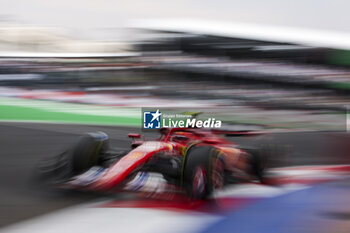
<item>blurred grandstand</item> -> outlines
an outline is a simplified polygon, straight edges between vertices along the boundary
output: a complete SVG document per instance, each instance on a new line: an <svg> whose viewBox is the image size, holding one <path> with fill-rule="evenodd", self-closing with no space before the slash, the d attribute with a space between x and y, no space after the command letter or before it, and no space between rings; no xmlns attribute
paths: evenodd
<svg viewBox="0 0 350 233"><path fill-rule="evenodd" d="M141 97L144 101L136 106L146 104L148 98L160 98L165 103L177 100L171 105L180 107L184 101L201 101L219 106L240 106L241 113L254 112L257 108L260 114L273 110L282 112L288 109L290 116L294 117L293 111L298 112L302 115L329 112L344 113L349 102L350 80L350 70L347 66L349 54L347 44L339 40L339 46L334 46L335 40L330 36L328 48L325 40L315 40L315 46L311 46L313 37L305 42L284 36L284 28L278 35L274 32L270 37L265 36L273 29L257 31L255 39L254 32L245 28L241 34L238 29L218 30L212 27L181 27L163 22L162 26L155 26L151 23L131 26L136 39L125 44L99 41L82 41L71 39L56 30L54 34L50 29L14 26L2 26L0 30L2 37L0 41L0 84L8 88L24 88L30 90L78 91L93 95L106 96L123 96L129 99L135 98L134 103ZM109 100L98 104L123 105L117 101ZM64 101L73 101L66 97ZM9 94L9 89L3 92ZM83 102L89 102L86 98ZM348 37L343 35L344 40Z"/></svg>

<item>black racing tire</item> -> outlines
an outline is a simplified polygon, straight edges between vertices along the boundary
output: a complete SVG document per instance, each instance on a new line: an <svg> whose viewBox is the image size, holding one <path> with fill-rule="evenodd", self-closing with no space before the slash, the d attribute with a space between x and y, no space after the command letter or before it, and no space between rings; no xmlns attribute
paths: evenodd
<svg viewBox="0 0 350 233"><path fill-rule="evenodd" d="M215 190L223 187L224 183L224 161L221 153L214 147L207 145L199 145L191 147L186 156L186 161L184 167L184 178L187 191L191 199L206 199L212 195Z"/></svg>
<svg viewBox="0 0 350 233"><path fill-rule="evenodd" d="M250 151L251 159L251 172L256 178L260 183L264 184L265 182L265 177L266 163L266 159L264 153L264 151L260 149L261 150L256 150Z"/></svg>
<svg viewBox="0 0 350 233"><path fill-rule="evenodd" d="M89 133L81 137L78 142L74 145L72 150L71 159L72 171L74 175L81 173L91 168L92 166L99 165L100 157L101 153L107 150L108 148L109 141L108 137L105 133L101 132L95 133Z"/></svg>

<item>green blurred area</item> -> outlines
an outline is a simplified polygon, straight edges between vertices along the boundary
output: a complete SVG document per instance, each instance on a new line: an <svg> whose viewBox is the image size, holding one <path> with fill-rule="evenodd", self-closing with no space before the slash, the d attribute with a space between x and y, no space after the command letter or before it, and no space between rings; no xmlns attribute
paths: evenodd
<svg viewBox="0 0 350 233"><path fill-rule="evenodd" d="M348 50L335 50L335 49L330 51L328 60L330 64L339 65L350 66L350 51Z"/></svg>
<svg viewBox="0 0 350 233"><path fill-rule="evenodd" d="M48 111L44 109L40 109L36 108L20 106L0 105L0 120L5 121L25 121L44 122L67 123L82 124L105 125L115 125L136 126L140 126L141 122L140 118L136 118L120 116L111 116L93 115L70 113L64 112Z"/></svg>

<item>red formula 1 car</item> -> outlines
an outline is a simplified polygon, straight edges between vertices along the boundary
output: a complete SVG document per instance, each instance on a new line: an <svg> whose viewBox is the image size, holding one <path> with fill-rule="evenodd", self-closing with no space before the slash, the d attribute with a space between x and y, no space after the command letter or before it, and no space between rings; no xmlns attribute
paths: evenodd
<svg viewBox="0 0 350 233"><path fill-rule="evenodd" d="M124 152L114 152L110 149L108 136L101 132L85 134L74 147L61 154L41 163L40 170L46 179L50 178L50 182L60 186L78 189L106 192L121 190L137 177L141 186L143 173L156 173L161 174L167 183L185 192L193 199L204 199L210 197L216 189L221 189L225 184L235 182L239 180L254 180L263 181L264 161L258 148L243 148L223 137L224 132L194 128L161 128L158 140L142 140L140 134L128 134L132 139L131 150Z"/></svg>

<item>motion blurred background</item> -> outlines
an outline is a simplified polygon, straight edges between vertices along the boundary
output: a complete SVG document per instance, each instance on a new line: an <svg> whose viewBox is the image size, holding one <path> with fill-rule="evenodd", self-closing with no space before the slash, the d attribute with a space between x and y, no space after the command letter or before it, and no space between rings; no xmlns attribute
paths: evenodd
<svg viewBox="0 0 350 233"><path fill-rule="evenodd" d="M306 1L298 0L290 2L271 0L166 1L162 0L142 1L120 1L96 0L82 1L0 0L0 143L1 147L0 196L0 226L6 226L27 219L93 199L91 196L53 196L33 189L28 180L37 160L68 144L82 132L104 129L109 133L113 142L122 148L128 146L128 141L124 138L128 131L141 131L141 107L173 109L191 108L223 120L227 127L237 124L258 126L278 132L269 139L276 150L271 167L284 167L306 165L343 165L349 163L349 138L347 127L350 86L350 27L349 2L340 0L331 1L315 0ZM324 210L320 219L305 217L312 223L296 228L293 223L274 230L278 232L320 232L319 223L332 225L338 222L342 227L324 228L325 232L344 232L349 223L349 201L344 196L346 191L335 190L324 195L322 200L335 198L343 201L343 209ZM248 214L243 223L261 216ZM245 228L246 232L259 232L262 228ZM310 211L318 206L318 202L310 206L304 203ZM296 201L294 208L302 203ZM193 227L189 231L200 231ZM346 173L342 178L348 178Z"/></svg>

